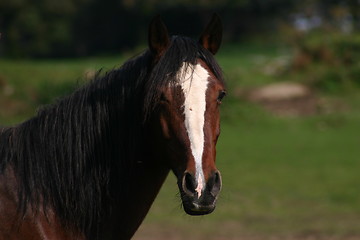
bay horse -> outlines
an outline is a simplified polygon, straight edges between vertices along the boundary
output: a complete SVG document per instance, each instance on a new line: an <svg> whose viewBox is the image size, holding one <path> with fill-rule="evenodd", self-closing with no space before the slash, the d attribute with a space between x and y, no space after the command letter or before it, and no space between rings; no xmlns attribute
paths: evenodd
<svg viewBox="0 0 360 240"><path fill-rule="evenodd" d="M191 215L203 215L213 212L221 187L221 176L215 165L216 145L220 132L219 107L225 92L222 72L213 55L218 51L222 36L222 26L218 16L214 15L198 41L182 36L169 37L167 29L160 17L155 17L150 24L148 37L149 49L125 63L121 67L102 74L97 74L92 81L76 90L70 95L38 110L36 116L16 126L0 129L0 240L20 239L33 240L77 239L81 240L100 239L130 239L143 220L170 171L176 176L184 210Z"/></svg>

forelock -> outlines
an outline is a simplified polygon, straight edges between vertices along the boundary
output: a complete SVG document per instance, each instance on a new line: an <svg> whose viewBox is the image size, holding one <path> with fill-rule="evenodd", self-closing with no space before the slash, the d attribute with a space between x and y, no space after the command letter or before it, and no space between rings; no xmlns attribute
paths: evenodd
<svg viewBox="0 0 360 240"><path fill-rule="evenodd" d="M171 40L170 46L154 67L146 84L145 88L144 115L149 116L158 105L161 94L161 90L169 86L176 86L179 80L179 74L183 74L194 69L189 69L196 65L199 59L203 61L220 81L223 81L222 72L219 66L211 53L200 45L199 43L187 37L179 36L173 36ZM182 70L183 73L178 72Z"/></svg>

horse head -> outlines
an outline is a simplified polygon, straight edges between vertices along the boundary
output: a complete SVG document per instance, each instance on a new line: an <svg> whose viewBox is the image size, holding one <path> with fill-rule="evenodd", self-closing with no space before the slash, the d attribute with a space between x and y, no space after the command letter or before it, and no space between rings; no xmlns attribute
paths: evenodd
<svg viewBox="0 0 360 240"><path fill-rule="evenodd" d="M222 26L218 16L214 15L212 19L202 34L196 45L199 50L207 53L208 57L199 55L194 62L182 61L175 73L168 73L173 75L174 80L161 88L159 95L159 102L156 114L157 134L156 145L161 147L162 159L172 170L176 176L185 212L191 215L202 215L210 213L214 210L222 184L221 176L215 165L216 151L216 145L220 132L220 116L219 109L222 99L225 95L225 89L221 74L212 64L217 65L213 58L220 46L222 35ZM156 17L150 24L149 37L149 48L153 55L154 65L159 64L177 37L170 38L166 28L160 17Z"/></svg>

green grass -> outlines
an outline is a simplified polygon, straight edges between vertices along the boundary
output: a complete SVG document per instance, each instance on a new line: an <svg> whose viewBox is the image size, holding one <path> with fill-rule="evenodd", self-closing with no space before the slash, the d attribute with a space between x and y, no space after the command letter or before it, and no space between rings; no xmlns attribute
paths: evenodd
<svg viewBox="0 0 360 240"><path fill-rule="evenodd" d="M239 99L233 94L239 88L256 86L277 81L287 80L285 75L270 73L266 70L269 65L282 68L278 63L289 57L290 52L282 47L260 46L252 44L225 46L218 57L227 78L229 95L222 105L222 133L218 146L217 164L222 173L224 185L217 208L213 214L202 217L189 217L181 210L175 177L170 175L143 224L134 239L353 239L360 238L360 123L360 98L357 90L341 95L331 96L341 99L349 106L345 112L302 118L279 118L265 112L259 107ZM101 68L110 69L121 64L128 56L120 57L99 57L87 59L64 60L20 61L0 60L0 125L14 124L31 116L39 105L51 102L58 97L71 91L77 85L83 83L83 73ZM13 93L9 95L2 94L1 80L13 88Z"/></svg>
<svg viewBox="0 0 360 240"><path fill-rule="evenodd" d="M183 238L198 239L231 239L242 236L245 240L250 236L262 239L270 239L276 237L284 239L296 236L313 237L332 237L336 239L345 239L349 236L360 236L360 195L359 188L360 176L358 172L360 168L360 151L359 147L360 139L358 134L360 130L359 119L341 119L341 123L334 127L332 117L316 117L311 119L298 119L294 120L270 118L259 120L254 123L239 120L238 122L224 122L222 126L222 134L218 147L218 166L222 173L224 186L217 209L212 215L199 218L191 218L183 215L182 211L178 208L178 202L174 197L176 193L176 185L173 175L169 178L155 204L142 227L145 235L151 227L167 225ZM139 239L145 236L139 231ZM231 228L226 232L220 231L223 229Z"/></svg>
<svg viewBox="0 0 360 240"><path fill-rule="evenodd" d="M104 71L110 70L120 65L127 57L121 56L119 57L100 57L83 59L45 60L6 60L0 59L0 125L6 125L16 123L33 115L36 109L41 105L53 102L59 97L68 94L78 86L84 84L87 74L93 74L98 70L102 69ZM8 96L4 95L2 89L4 84L13 88L13 93Z"/></svg>

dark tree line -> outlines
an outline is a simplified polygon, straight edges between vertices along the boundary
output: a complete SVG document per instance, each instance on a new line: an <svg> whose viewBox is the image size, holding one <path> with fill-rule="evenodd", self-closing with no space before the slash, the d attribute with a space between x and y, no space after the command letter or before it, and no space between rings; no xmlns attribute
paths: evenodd
<svg viewBox="0 0 360 240"><path fill-rule="evenodd" d="M0 0L0 52L1 56L20 57L58 57L81 56L93 54L117 52L126 49L130 49L146 41L147 24L154 15L161 14L168 25L170 31L174 31L192 36L197 36L213 12L217 12L221 15L224 22L226 40L239 40L242 36L262 32L272 32L276 30L276 23L281 20L285 21L295 11L302 11L310 6L312 7L328 9L333 6L344 6L351 11L353 19L359 19L359 0L310 0L306 1L288 0L194 0L78 0Z"/></svg>

